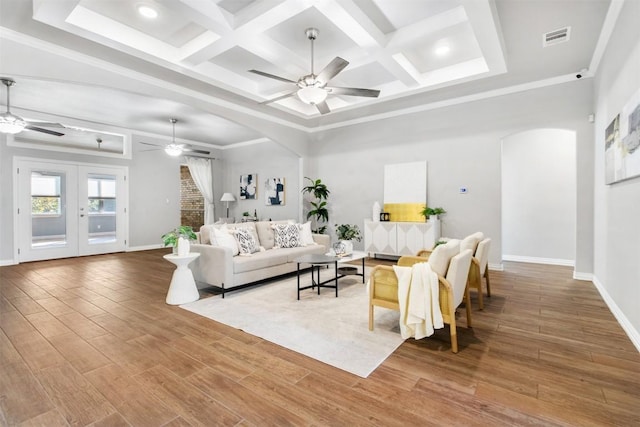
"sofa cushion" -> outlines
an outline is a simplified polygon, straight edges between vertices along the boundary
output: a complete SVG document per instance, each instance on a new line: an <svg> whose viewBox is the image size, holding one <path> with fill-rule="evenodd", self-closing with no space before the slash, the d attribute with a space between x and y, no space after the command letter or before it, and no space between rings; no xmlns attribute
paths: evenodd
<svg viewBox="0 0 640 427"><path fill-rule="evenodd" d="M268 251L258 252L249 257L235 257L233 261L233 268L234 274L242 273L261 269L287 263L287 254L283 253L279 250L266 250Z"/></svg>
<svg viewBox="0 0 640 427"><path fill-rule="evenodd" d="M302 224L298 224L298 226L300 230L300 236L301 246L315 245L316 244L313 238L312 232L311 229L311 225L309 221L305 222L307 223Z"/></svg>
<svg viewBox="0 0 640 427"><path fill-rule="evenodd" d="M300 230L296 224L273 224L274 234L274 238L275 242L274 247L281 248L293 248L301 246L300 241Z"/></svg>
<svg viewBox="0 0 640 427"><path fill-rule="evenodd" d="M305 247L289 248L277 249L276 251L286 256L287 262L295 262L295 259L303 255L310 254L323 254L326 252L326 248L322 245L310 245Z"/></svg>
<svg viewBox="0 0 640 427"><path fill-rule="evenodd" d="M255 223L256 230L259 240L261 246L267 250L273 248L275 243L275 239L274 230L272 227L273 224L285 224L294 223L294 220L280 220L276 221L260 221Z"/></svg>
<svg viewBox="0 0 640 427"><path fill-rule="evenodd" d="M239 247L235 237L230 233L226 226L223 225L222 227L212 227L211 229L212 235L211 233L212 238L210 242L214 246L226 247L231 249L233 256L239 255Z"/></svg>
<svg viewBox="0 0 640 427"><path fill-rule="evenodd" d="M435 248L429 257L428 262L432 270L442 277L446 276L449 264L451 258L459 253L460 244L460 240L454 239L450 239L447 243L439 245Z"/></svg>
<svg viewBox="0 0 640 427"><path fill-rule="evenodd" d="M238 245L240 255L249 255L253 253L257 252L261 249L250 231L244 228L236 228L233 233Z"/></svg>
<svg viewBox="0 0 640 427"><path fill-rule="evenodd" d="M253 238L259 247L261 244L256 230L255 223L253 222L247 222L245 223L241 223L227 224L227 226L231 231L238 229L244 229L250 232Z"/></svg>

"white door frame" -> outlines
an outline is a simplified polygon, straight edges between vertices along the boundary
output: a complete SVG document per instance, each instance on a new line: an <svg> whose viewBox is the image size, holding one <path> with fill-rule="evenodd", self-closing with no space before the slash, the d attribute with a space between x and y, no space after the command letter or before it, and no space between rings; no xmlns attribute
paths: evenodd
<svg viewBox="0 0 640 427"><path fill-rule="evenodd" d="M21 229L20 218L18 214L18 208L20 207L19 180L18 167L24 162L34 163L53 170L57 167L68 169L72 167L76 167L76 178L82 168L89 168L84 170L95 170L102 171L106 169L120 171L118 175L122 182L122 194L118 193L119 200L124 201L118 204L117 208L123 215L117 226L118 239L124 239L124 244L120 244L120 248L108 247L104 247L98 248L98 245L90 251L88 250L81 252L76 241L75 246L75 256L120 251L127 251L129 244L129 221L128 208L129 204L128 173L128 166L112 165L56 160L28 157L20 157L16 156L13 160L13 206L16 208L13 210L14 248L14 252L13 256L17 263L21 262L20 250L21 242ZM77 223L79 216L78 206L77 205L80 198L78 194L79 182L74 182L74 186L75 202L71 208L75 212L67 212L68 217L73 215ZM79 236L79 232L76 228L75 233L75 239L77 240Z"/></svg>

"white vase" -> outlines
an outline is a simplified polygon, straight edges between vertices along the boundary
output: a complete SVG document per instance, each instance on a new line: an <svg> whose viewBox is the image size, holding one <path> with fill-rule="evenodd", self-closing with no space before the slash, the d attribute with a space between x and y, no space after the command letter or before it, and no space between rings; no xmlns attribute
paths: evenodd
<svg viewBox="0 0 640 427"><path fill-rule="evenodd" d="M182 237L179 237L178 242L178 256L186 256L189 254L190 250L190 242L189 240Z"/></svg>
<svg viewBox="0 0 640 427"><path fill-rule="evenodd" d="M353 251L353 244L351 241L347 240L342 240L340 241L344 246L344 254L347 255L351 254Z"/></svg>
<svg viewBox="0 0 640 427"><path fill-rule="evenodd" d="M380 204L376 201L377 202L374 202L372 210L372 218L373 222L379 222L380 220L381 208Z"/></svg>

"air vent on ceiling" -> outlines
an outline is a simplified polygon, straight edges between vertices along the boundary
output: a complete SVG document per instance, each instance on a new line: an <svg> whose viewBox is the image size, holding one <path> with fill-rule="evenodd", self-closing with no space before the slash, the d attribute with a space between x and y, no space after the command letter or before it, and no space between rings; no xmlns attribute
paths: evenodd
<svg viewBox="0 0 640 427"><path fill-rule="evenodd" d="M571 29L571 26L566 27L562 28L548 32L543 35L543 47L545 47L565 42L569 41Z"/></svg>

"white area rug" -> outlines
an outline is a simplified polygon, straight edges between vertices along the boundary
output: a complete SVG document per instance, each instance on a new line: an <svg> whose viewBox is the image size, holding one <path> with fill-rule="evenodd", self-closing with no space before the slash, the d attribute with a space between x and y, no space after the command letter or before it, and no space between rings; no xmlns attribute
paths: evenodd
<svg viewBox="0 0 640 427"><path fill-rule="evenodd" d="M316 290L302 290L300 300L296 300L297 284L295 275L281 281L268 283L255 287L228 293L223 300L220 296L211 297L180 306L185 309L241 330L341 369L365 378L372 372L404 341L400 335L398 323L400 313L376 307L375 331L368 331L368 294L360 276L343 277L339 282L339 297L335 298L335 290L323 288L319 296ZM301 287L310 284L310 274L306 271L301 277ZM333 269L323 269L322 280L333 274Z"/></svg>

